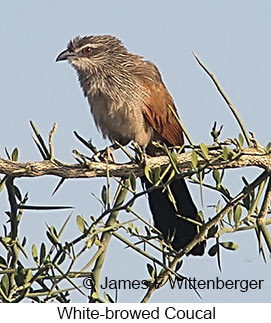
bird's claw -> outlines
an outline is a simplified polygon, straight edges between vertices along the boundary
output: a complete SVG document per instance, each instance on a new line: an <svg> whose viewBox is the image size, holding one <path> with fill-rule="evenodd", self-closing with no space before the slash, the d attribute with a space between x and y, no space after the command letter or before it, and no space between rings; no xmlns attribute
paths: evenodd
<svg viewBox="0 0 271 323"><path fill-rule="evenodd" d="M104 149L96 152L91 158L92 161L99 162L116 163L116 161L115 157L113 153L114 149L110 148L112 147L108 147Z"/></svg>

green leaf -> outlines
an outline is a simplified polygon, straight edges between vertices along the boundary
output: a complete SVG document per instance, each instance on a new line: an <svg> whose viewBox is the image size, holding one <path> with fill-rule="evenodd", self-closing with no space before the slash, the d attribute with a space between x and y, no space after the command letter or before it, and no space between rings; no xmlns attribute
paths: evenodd
<svg viewBox="0 0 271 323"><path fill-rule="evenodd" d="M229 149L225 146L223 146L223 151L222 156L225 161L228 161L229 157Z"/></svg>
<svg viewBox="0 0 271 323"><path fill-rule="evenodd" d="M169 155L169 158L174 170L175 170L176 173L179 173L178 166L178 160L177 156L175 152L169 152L168 157Z"/></svg>
<svg viewBox="0 0 271 323"><path fill-rule="evenodd" d="M214 245L210 248L208 252L209 256L214 257L217 253L219 249L219 246L216 244Z"/></svg>
<svg viewBox="0 0 271 323"><path fill-rule="evenodd" d="M132 191L135 192L136 190L136 178L134 173L133 172L130 176L130 182Z"/></svg>
<svg viewBox="0 0 271 323"><path fill-rule="evenodd" d="M14 161L18 161L19 151L18 153L18 148L14 148L14 149L11 155L11 160Z"/></svg>
<svg viewBox="0 0 271 323"><path fill-rule="evenodd" d="M26 237L24 237L22 243L23 248L25 246L27 241Z"/></svg>
<svg viewBox="0 0 271 323"><path fill-rule="evenodd" d="M242 214L242 209L239 203L234 210L234 221L236 228L239 225Z"/></svg>
<svg viewBox="0 0 271 323"><path fill-rule="evenodd" d="M233 212L232 209L230 209L227 215L228 217L228 222L231 224L233 216Z"/></svg>
<svg viewBox="0 0 271 323"><path fill-rule="evenodd" d="M58 242L52 235L48 230L46 233L46 234L48 238L53 245L58 245Z"/></svg>
<svg viewBox="0 0 271 323"><path fill-rule="evenodd" d="M41 244L40 253L40 265L42 265L45 260L46 252L46 247L44 243Z"/></svg>
<svg viewBox="0 0 271 323"><path fill-rule="evenodd" d="M25 282L26 272L25 268L19 268L15 274L15 279L17 286L22 286Z"/></svg>
<svg viewBox="0 0 271 323"><path fill-rule="evenodd" d="M150 168L147 164L144 169L144 173L146 178L147 178L149 182L153 184L152 177L152 173Z"/></svg>
<svg viewBox="0 0 271 323"><path fill-rule="evenodd" d="M217 123L215 121L214 124L212 128L211 135L213 138L214 142L218 142L218 137L220 136L223 126L219 126L221 127L218 129L216 127Z"/></svg>
<svg viewBox="0 0 271 323"><path fill-rule="evenodd" d="M240 133L238 137L239 142L241 149L243 147L244 143L244 138L242 134Z"/></svg>
<svg viewBox="0 0 271 323"><path fill-rule="evenodd" d="M219 136L219 132L217 130L213 130L212 132L211 130L211 135L213 138L214 142L216 142Z"/></svg>
<svg viewBox="0 0 271 323"><path fill-rule="evenodd" d="M138 226L134 228L136 229L135 230L138 235L140 235L140 227Z"/></svg>
<svg viewBox="0 0 271 323"><path fill-rule="evenodd" d="M156 271L154 267L150 264L147 264L147 269L149 273L150 276L154 279L156 276Z"/></svg>
<svg viewBox="0 0 271 323"><path fill-rule="evenodd" d="M202 152L204 156L204 158L208 160L209 158L209 151L207 146L203 143L201 143L200 146Z"/></svg>
<svg viewBox="0 0 271 323"><path fill-rule="evenodd" d="M85 221L83 217L79 215L78 215L76 219L76 220L77 225L79 229L83 234L85 231Z"/></svg>
<svg viewBox="0 0 271 323"><path fill-rule="evenodd" d="M178 156L177 155L173 150L170 154L170 158L175 167L179 166L178 165Z"/></svg>
<svg viewBox="0 0 271 323"><path fill-rule="evenodd" d="M172 150L171 155L172 160L176 167L177 167L178 163L178 158L177 154L173 151Z"/></svg>
<svg viewBox="0 0 271 323"><path fill-rule="evenodd" d="M35 244L33 244L32 247L32 254L33 260L34 260L37 265L38 263L38 255L37 248Z"/></svg>
<svg viewBox="0 0 271 323"><path fill-rule="evenodd" d="M169 182L175 177L176 173L174 169L172 169L170 174L168 178L167 177L167 182Z"/></svg>
<svg viewBox="0 0 271 323"><path fill-rule="evenodd" d="M15 195L20 202L22 201L22 196L19 189L16 185L12 186L14 187L14 191Z"/></svg>
<svg viewBox="0 0 271 323"><path fill-rule="evenodd" d="M60 244L60 241L59 241L57 232L54 226L51 226L49 229L49 233L47 230L47 236L51 242L55 245Z"/></svg>
<svg viewBox="0 0 271 323"><path fill-rule="evenodd" d="M26 274L25 281L23 282L27 283L32 279L33 275L32 274L32 270L30 269L28 269Z"/></svg>
<svg viewBox="0 0 271 323"><path fill-rule="evenodd" d="M201 223L204 223L204 216L202 211L198 211L198 214L197 215Z"/></svg>
<svg viewBox="0 0 271 323"><path fill-rule="evenodd" d="M86 243L86 248L91 248L95 241L95 237L92 237L88 239Z"/></svg>
<svg viewBox="0 0 271 323"><path fill-rule="evenodd" d="M128 228L127 228L129 233L132 234L133 232L133 224L134 223L130 222Z"/></svg>
<svg viewBox="0 0 271 323"><path fill-rule="evenodd" d="M9 292L9 278L7 274L4 274L2 277L1 283L0 284L1 288L6 296L8 296Z"/></svg>
<svg viewBox="0 0 271 323"><path fill-rule="evenodd" d="M207 237L208 238L216 237L215 236L218 230L218 226L217 225L212 227L208 230Z"/></svg>
<svg viewBox="0 0 271 323"><path fill-rule="evenodd" d="M103 185L101 193L101 197L104 204L105 205L107 205L108 196L107 189L105 185Z"/></svg>
<svg viewBox="0 0 271 323"><path fill-rule="evenodd" d="M197 168L198 162L198 156L196 152L194 151L196 150L193 150L191 156L191 160L192 166L195 170Z"/></svg>
<svg viewBox="0 0 271 323"><path fill-rule="evenodd" d="M248 194L243 200L244 207L248 210L250 210L250 195Z"/></svg>
<svg viewBox="0 0 271 323"><path fill-rule="evenodd" d="M239 246L237 243L233 242L220 242L222 243L218 243L224 248L230 250L237 250Z"/></svg>
<svg viewBox="0 0 271 323"><path fill-rule="evenodd" d="M218 214L220 212L221 208L220 202L222 201L219 200L216 206L216 213Z"/></svg>
<svg viewBox="0 0 271 323"><path fill-rule="evenodd" d="M0 257L0 268L7 268L7 264L5 260L1 255Z"/></svg>
<svg viewBox="0 0 271 323"><path fill-rule="evenodd" d="M214 170L213 173L213 177L216 183L217 187L219 187L221 183L221 179L220 172L218 170Z"/></svg>
<svg viewBox="0 0 271 323"><path fill-rule="evenodd" d="M64 261L66 257L66 253L64 252L63 252L60 257L58 261L57 262L58 266L59 265L64 262Z"/></svg>
<svg viewBox="0 0 271 323"><path fill-rule="evenodd" d="M225 186L221 185L219 188L219 191L223 194L228 198L231 198L230 194L228 190Z"/></svg>
<svg viewBox="0 0 271 323"><path fill-rule="evenodd" d="M270 153L271 151L271 142L269 142L266 147L267 154L268 153Z"/></svg>
<svg viewBox="0 0 271 323"><path fill-rule="evenodd" d="M153 169L153 173L154 183L155 185L160 179L161 173L161 169L160 167L156 167Z"/></svg>

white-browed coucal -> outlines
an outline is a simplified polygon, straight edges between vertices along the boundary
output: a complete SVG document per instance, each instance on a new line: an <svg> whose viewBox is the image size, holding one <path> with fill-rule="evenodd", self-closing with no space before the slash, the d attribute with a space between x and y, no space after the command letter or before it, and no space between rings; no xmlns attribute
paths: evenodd
<svg viewBox="0 0 271 323"><path fill-rule="evenodd" d="M150 155L155 155L157 149L151 142L159 141L169 146L182 146L184 142L183 131L176 118L177 112L172 98L164 84L156 66L142 57L129 52L117 38L110 35L93 36L77 37L70 41L66 49L58 55L56 61L68 60L77 72L82 89L87 98L96 124L105 138L118 142L122 145L126 145L132 140L140 146ZM166 240L173 236L172 245L175 250L180 250L193 239L197 232L197 225L178 216L178 214L184 217L199 221L197 210L186 185L184 179L174 179L169 186L176 202L176 206L170 201L166 190L157 189L148 194L149 203L155 225L162 233ZM205 244L204 242L195 246L190 253L194 255L203 255ZM142 180L147 189L152 186L144 176ZM172 112L173 108L176 114Z"/></svg>

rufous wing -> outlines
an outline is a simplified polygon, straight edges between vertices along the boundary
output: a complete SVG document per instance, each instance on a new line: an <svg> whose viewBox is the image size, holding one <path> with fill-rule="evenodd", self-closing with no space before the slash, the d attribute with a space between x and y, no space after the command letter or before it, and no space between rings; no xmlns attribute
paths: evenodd
<svg viewBox="0 0 271 323"><path fill-rule="evenodd" d="M146 118L156 131L173 146L180 146L184 144L183 131L176 117L177 113L176 108L172 99L170 95L164 85L162 81L158 83L155 83L148 80L144 80L144 86L146 90L147 95L144 101L143 108L144 114Z"/></svg>

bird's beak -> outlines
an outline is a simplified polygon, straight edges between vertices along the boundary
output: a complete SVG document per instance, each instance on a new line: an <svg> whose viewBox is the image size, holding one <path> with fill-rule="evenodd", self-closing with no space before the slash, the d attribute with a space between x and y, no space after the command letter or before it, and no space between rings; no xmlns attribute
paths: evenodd
<svg viewBox="0 0 271 323"><path fill-rule="evenodd" d="M71 50L65 50L59 54L56 59L56 62L66 60L70 57L74 55L69 51Z"/></svg>

